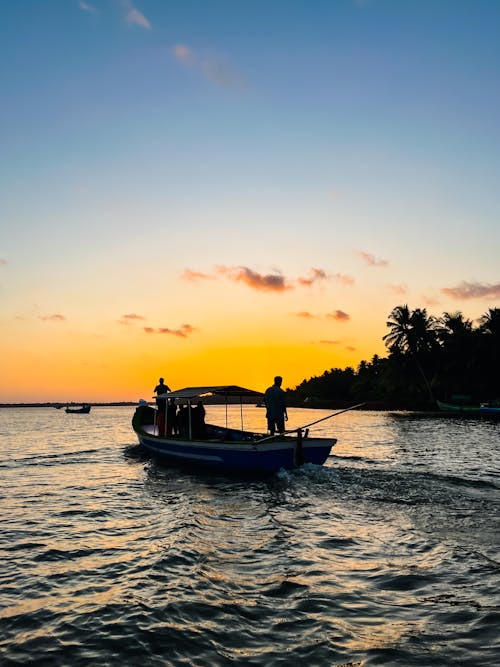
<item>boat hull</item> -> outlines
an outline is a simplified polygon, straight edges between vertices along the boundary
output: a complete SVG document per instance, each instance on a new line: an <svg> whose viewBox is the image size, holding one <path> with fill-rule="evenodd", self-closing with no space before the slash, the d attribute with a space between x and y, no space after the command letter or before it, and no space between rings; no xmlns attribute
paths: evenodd
<svg viewBox="0 0 500 667"><path fill-rule="evenodd" d="M465 414L472 416L481 415L496 416L500 416L500 407L489 406L485 405L478 406L462 405L453 404L437 401L437 404L440 410L445 412Z"/></svg>
<svg viewBox="0 0 500 667"><path fill-rule="evenodd" d="M437 404L440 410L448 412L479 412L479 407L446 403L441 401L437 401Z"/></svg>
<svg viewBox="0 0 500 667"><path fill-rule="evenodd" d="M65 412L69 414L86 414L90 413L91 407L92 406L83 406L85 407L77 408L67 408L66 407Z"/></svg>
<svg viewBox="0 0 500 667"><path fill-rule="evenodd" d="M290 470L306 463L324 465L336 440L323 438L302 438L287 436L268 438L263 434L257 434L218 427L212 428L226 433L226 439L184 439L177 436L161 437L157 434L157 427L152 423L146 423L140 418L147 414L149 422L152 415L143 412L152 408L138 407L134 416L133 427L140 444L149 452L173 462L205 467L223 471L257 474L271 474L281 469Z"/></svg>

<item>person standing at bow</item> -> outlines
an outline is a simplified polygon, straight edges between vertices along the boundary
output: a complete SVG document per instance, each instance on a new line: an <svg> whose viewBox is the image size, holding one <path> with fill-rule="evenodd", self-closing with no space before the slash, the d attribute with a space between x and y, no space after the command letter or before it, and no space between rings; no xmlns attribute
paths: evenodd
<svg viewBox="0 0 500 667"><path fill-rule="evenodd" d="M272 436L277 432L281 434L285 432L285 423L288 419L286 404L286 396L285 391L281 388L282 380L281 376L274 377L274 384L265 391L264 397L264 401L266 408L266 415L269 431Z"/></svg>
<svg viewBox="0 0 500 667"><path fill-rule="evenodd" d="M165 413L166 409L167 399L164 395L171 391L168 385L164 384L164 378L159 378L159 384L155 387L154 391L157 395L156 400L156 404L159 412Z"/></svg>

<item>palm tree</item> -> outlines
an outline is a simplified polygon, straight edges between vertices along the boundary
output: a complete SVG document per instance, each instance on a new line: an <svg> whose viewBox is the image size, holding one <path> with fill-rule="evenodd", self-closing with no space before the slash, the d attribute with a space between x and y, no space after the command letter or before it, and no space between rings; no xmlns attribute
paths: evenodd
<svg viewBox="0 0 500 667"><path fill-rule="evenodd" d="M404 353L409 351L411 334L411 314L408 305L394 307L389 316L390 319L385 324L392 330L382 338L390 352L394 352L399 351Z"/></svg>
<svg viewBox="0 0 500 667"><path fill-rule="evenodd" d="M437 345L436 333L437 329L437 321L435 317L427 314L426 309L417 308L412 312L407 305L395 307L391 312L387 324L391 331L382 338L390 352L394 354L400 353L413 358L423 379L431 400L435 400L430 384L422 367L421 358L432 351Z"/></svg>
<svg viewBox="0 0 500 667"><path fill-rule="evenodd" d="M480 334L479 341L479 357L481 365L484 370L483 377L485 394L498 400L500 400L500 308L489 308L487 312L479 319L479 330Z"/></svg>
<svg viewBox="0 0 500 667"><path fill-rule="evenodd" d="M480 329L484 332L492 335L497 339L500 335L500 308L489 308L487 312L479 319Z"/></svg>
<svg viewBox="0 0 500 667"><path fill-rule="evenodd" d="M477 332L474 328L471 320L464 317L461 311L455 312L444 312L438 322L437 336L442 345L441 354L442 358L440 383L442 391L446 394L468 394L475 392L477 369Z"/></svg>
<svg viewBox="0 0 500 667"><path fill-rule="evenodd" d="M391 312L386 325L392 330L382 338L391 353L397 351L415 355L419 353L431 350L436 345L436 334L438 326L438 321L433 315L428 315L426 309L421 309L417 308L412 313L407 305L395 307Z"/></svg>
<svg viewBox="0 0 500 667"><path fill-rule="evenodd" d="M439 327L438 332L440 337L445 341L454 337L463 337L468 335L473 329L472 320L464 318L462 312L458 311L453 313L444 312L442 316L438 321Z"/></svg>

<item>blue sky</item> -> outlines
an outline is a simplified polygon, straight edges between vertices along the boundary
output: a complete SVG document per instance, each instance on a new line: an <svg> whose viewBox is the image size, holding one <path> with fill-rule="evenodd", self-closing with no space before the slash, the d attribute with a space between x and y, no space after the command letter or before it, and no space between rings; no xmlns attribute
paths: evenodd
<svg viewBox="0 0 500 667"><path fill-rule="evenodd" d="M303 336L304 359L319 345L310 374L381 353L387 313L401 302L437 313L460 310L473 319L500 303L499 251L500 113L500 3L493 0L359 0L246 2L131 0L4 0L0 6L0 228L0 294L5 347L18 359L36 334L64 340L87 329L113 346L113 326L125 314L137 313L159 329L175 333L185 323L198 331L197 359L212 349L202 334L216 321L226 323L220 347L232 331L227 312L240 324L263 317L273 328L253 333L256 346L267 346L271 337ZM350 316L334 329L319 330L318 314L340 311ZM308 333L292 319L295 312L312 314L316 328Z"/></svg>

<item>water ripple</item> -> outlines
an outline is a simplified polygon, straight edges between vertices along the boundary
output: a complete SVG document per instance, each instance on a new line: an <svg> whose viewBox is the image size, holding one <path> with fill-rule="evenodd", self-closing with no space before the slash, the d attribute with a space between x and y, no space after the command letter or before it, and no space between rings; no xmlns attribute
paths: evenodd
<svg viewBox="0 0 500 667"><path fill-rule="evenodd" d="M241 480L163 465L130 443L129 410L97 408L84 423L47 411L0 414L8 444L0 465L3 526L0 541L0 649L3 664L76 666L125 664L225 666L237 664L250 666L325 665L352 667L428 665L497 666L499 654L498 544L499 464L491 450L499 435L495 424L454 424L379 413L345 414L334 422L339 443L324 468L310 465L263 480ZM290 422L309 423L310 412L291 412ZM255 408L255 419L262 420L262 412Z"/></svg>

